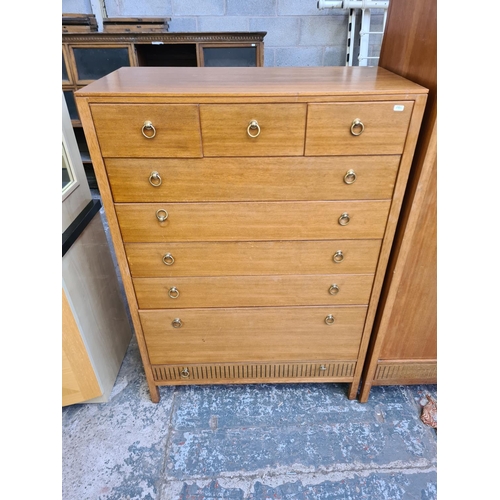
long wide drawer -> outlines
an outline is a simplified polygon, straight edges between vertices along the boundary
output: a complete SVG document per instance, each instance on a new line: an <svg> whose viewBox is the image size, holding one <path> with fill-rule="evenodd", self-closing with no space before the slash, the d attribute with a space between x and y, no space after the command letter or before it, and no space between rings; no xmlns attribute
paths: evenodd
<svg viewBox="0 0 500 500"><path fill-rule="evenodd" d="M200 105L200 118L203 141L203 152L205 156L299 156L304 154L304 142L307 104L303 103L273 104L204 104Z"/></svg>
<svg viewBox="0 0 500 500"><path fill-rule="evenodd" d="M123 240L127 242L226 241L337 239L378 239L383 237L390 204L389 200L377 201L288 202L183 203L173 204L115 204Z"/></svg>
<svg viewBox="0 0 500 500"><path fill-rule="evenodd" d="M363 306L332 306L321 307L198 309L144 310L139 312L151 364L202 363L263 361L270 360L277 361L322 360L326 359L353 360L357 358L367 307Z"/></svg>
<svg viewBox="0 0 500 500"><path fill-rule="evenodd" d="M335 240L329 241L212 242L200 243L126 243L125 250L132 277L207 276L265 275L304 274L344 274L348 273L367 274L375 272L382 240Z"/></svg>
<svg viewBox="0 0 500 500"><path fill-rule="evenodd" d="M193 104L125 104L121 105L99 104L92 104L91 109L102 155L104 157L202 157L202 151L199 121L198 106Z"/></svg>
<svg viewBox="0 0 500 500"><path fill-rule="evenodd" d="M188 159L159 159L109 158L105 162L114 202L187 202L210 201L271 201L365 199L388 199L392 197L400 156L336 157L216 158Z"/></svg>
<svg viewBox="0 0 500 500"><path fill-rule="evenodd" d="M322 381L346 382L352 380L356 365L356 360L348 361L321 360L323 361L308 362L276 363L272 361L260 363L231 363L164 365L153 365L152 369L155 382L178 385L195 383L199 384L255 383L301 382Z"/></svg>
<svg viewBox="0 0 500 500"><path fill-rule="evenodd" d="M368 304L374 275L345 275L256 276L185 277L165 278L134 278L133 281L138 304L141 309L217 307L273 306L333 305Z"/></svg>
<svg viewBox="0 0 500 500"><path fill-rule="evenodd" d="M308 105L307 133L305 151L305 155L362 155L385 154L398 154L402 153L413 108L413 101L391 101L389 102L352 103L317 103Z"/></svg>

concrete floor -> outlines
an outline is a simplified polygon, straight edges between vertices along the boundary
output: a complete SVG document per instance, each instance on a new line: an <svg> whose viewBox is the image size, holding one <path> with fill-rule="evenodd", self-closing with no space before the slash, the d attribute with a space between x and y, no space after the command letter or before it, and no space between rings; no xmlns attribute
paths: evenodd
<svg viewBox="0 0 500 500"><path fill-rule="evenodd" d="M428 393L437 400L437 386L393 386L373 388L368 403L347 400L347 384L285 384L161 387L159 404L151 403L135 337L129 347L108 403L77 404L62 409L62 500L213 500L217 499L260 500L268 499L299 500L376 500L437 499L437 431L421 423L420 414Z"/></svg>
<svg viewBox="0 0 500 500"><path fill-rule="evenodd" d="M437 498L437 432L419 420L426 393L437 398L436 386L398 386L373 388L368 403L362 404L346 398L347 384L321 384L201 386L162 387L160 404L151 403L135 338L130 345L108 403L80 404L62 408L62 500L132 500L295 499L327 500L384 499L390 500L409 499L429 500Z"/></svg>

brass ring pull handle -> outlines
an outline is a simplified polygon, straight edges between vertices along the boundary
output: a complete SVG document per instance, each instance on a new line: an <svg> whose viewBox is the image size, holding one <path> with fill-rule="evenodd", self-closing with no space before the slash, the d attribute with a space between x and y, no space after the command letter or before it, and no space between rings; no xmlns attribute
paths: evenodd
<svg viewBox="0 0 500 500"><path fill-rule="evenodd" d="M336 263L341 263L344 259L344 255L342 251L341 250L337 250L339 251L336 251L332 258L333 262Z"/></svg>
<svg viewBox="0 0 500 500"><path fill-rule="evenodd" d="M159 222L164 222L168 217L168 213L167 211L163 209L160 209L156 211L156 216Z"/></svg>
<svg viewBox="0 0 500 500"><path fill-rule="evenodd" d="M154 187L158 187L162 184L162 180L160 174L156 171L152 171L149 177L149 181L152 186Z"/></svg>
<svg viewBox="0 0 500 500"><path fill-rule="evenodd" d="M327 369L325 365L320 365L320 371L326 371Z"/></svg>
<svg viewBox="0 0 500 500"><path fill-rule="evenodd" d="M177 299L178 298L180 294L179 290L175 287L171 287L168 292L168 296L173 299Z"/></svg>
<svg viewBox="0 0 500 500"><path fill-rule="evenodd" d="M339 217L338 221L341 226L346 226L350 221L350 217L348 213L344 213Z"/></svg>
<svg viewBox="0 0 500 500"><path fill-rule="evenodd" d="M141 130L144 137L148 139L152 139L154 138L156 134L156 130L151 121L145 121L143 125ZM145 131L147 130L148 131L152 131L152 134L148 135Z"/></svg>
<svg viewBox="0 0 500 500"><path fill-rule="evenodd" d="M257 120L251 120L247 128L247 133L251 138L255 138L259 136L261 132L261 130ZM257 134L253 134L249 131L251 130L257 130Z"/></svg>
<svg viewBox="0 0 500 500"><path fill-rule="evenodd" d="M332 284L329 289L329 293L332 295L334 295L338 294L340 290L337 284Z"/></svg>
<svg viewBox="0 0 500 500"><path fill-rule="evenodd" d="M174 257L170 253L166 253L162 258L162 260L165 265L169 266L173 265L175 261Z"/></svg>
<svg viewBox="0 0 500 500"><path fill-rule="evenodd" d="M349 185L354 183L355 182L357 177L355 171L351 169L347 171L344 177L344 182Z"/></svg>
<svg viewBox="0 0 500 500"><path fill-rule="evenodd" d="M181 328L183 324L180 318L175 318L171 323L173 328Z"/></svg>
<svg viewBox="0 0 500 500"><path fill-rule="evenodd" d="M325 322L327 325L331 325L333 324L335 320L333 315L330 314L325 317Z"/></svg>
<svg viewBox="0 0 500 500"><path fill-rule="evenodd" d="M357 118L353 120L353 121L350 128L351 134L354 136L359 136L363 133L364 129L364 125L359 118ZM359 131L355 131L356 128Z"/></svg>
<svg viewBox="0 0 500 500"><path fill-rule="evenodd" d="M188 368L184 368L180 373L181 378L185 378L183 379L189 378L190 374L189 370Z"/></svg>

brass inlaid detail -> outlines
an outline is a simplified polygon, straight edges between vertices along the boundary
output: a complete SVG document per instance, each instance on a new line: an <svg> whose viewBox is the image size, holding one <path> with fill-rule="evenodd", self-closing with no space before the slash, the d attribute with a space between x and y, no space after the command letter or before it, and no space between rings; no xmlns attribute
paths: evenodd
<svg viewBox="0 0 500 500"><path fill-rule="evenodd" d="M209 383L230 380L234 381L296 379L319 378L335 379L341 381L348 381L353 379L356 361L333 361L329 362L308 363L262 364L212 364L182 365L152 365L153 375L156 382L167 382L171 383L177 381L181 382L186 378L181 375L185 369L189 374L189 379Z"/></svg>

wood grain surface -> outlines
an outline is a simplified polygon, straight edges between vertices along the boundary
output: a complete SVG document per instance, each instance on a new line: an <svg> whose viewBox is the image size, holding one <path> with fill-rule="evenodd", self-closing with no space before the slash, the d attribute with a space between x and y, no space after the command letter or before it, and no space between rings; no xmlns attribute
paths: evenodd
<svg viewBox="0 0 500 500"><path fill-rule="evenodd" d="M133 278L134 285L140 309L203 307L285 306L308 305L360 305L368 303L374 275L358 275L345 274L339 275L242 276L152 278ZM169 292L173 287L177 290L171 299Z"/></svg>
<svg viewBox="0 0 500 500"><path fill-rule="evenodd" d="M271 275L294 274L370 274L375 272L382 240L368 240L297 241L242 242L142 243L125 243L127 259L133 277L199 276ZM168 253L175 259L172 265L164 265L163 258ZM340 250L344 259L340 262L334 262L333 257Z"/></svg>
<svg viewBox="0 0 500 500"><path fill-rule="evenodd" d="M387 156L302 157L250 158L246 157L236 158L173 159L111 158L104 160L115 202L183 202L218 201L308 201L362 199L389 199L394 189L400 156ZM353 184L346 184L344 178L351 169L357 176ZM159 178L153 175L157 171Z"/></svg>
<svg viewBox="0 0 500 500"><path fill-rule="evenodd" d="M259 202L152 204L119 204L115 205L123 240L127 242L224 241L283 240L333 239L338 238L353 239L381 239L384 233L390 201L378 201L289 202ZM158 222L156 214L158 210L165 210L169 217L163 222ZM350 218L348 225L342 226L337 220L346 212Z"/></svg>
<svg viewBox="0 0 500 500"><path fill-rule="evenodd" d="M357 357L367 306L353 306L349 307L331 306L330 307L260 308L238 308L153 310L139 311L150 358L153 364L260 361L272 359L276 361L342 359L351 360ZM171 323L178 317L183 323L182 328L174 328ZM334 315L334 324L327 325L324 318L329 315Z"/></svg>

